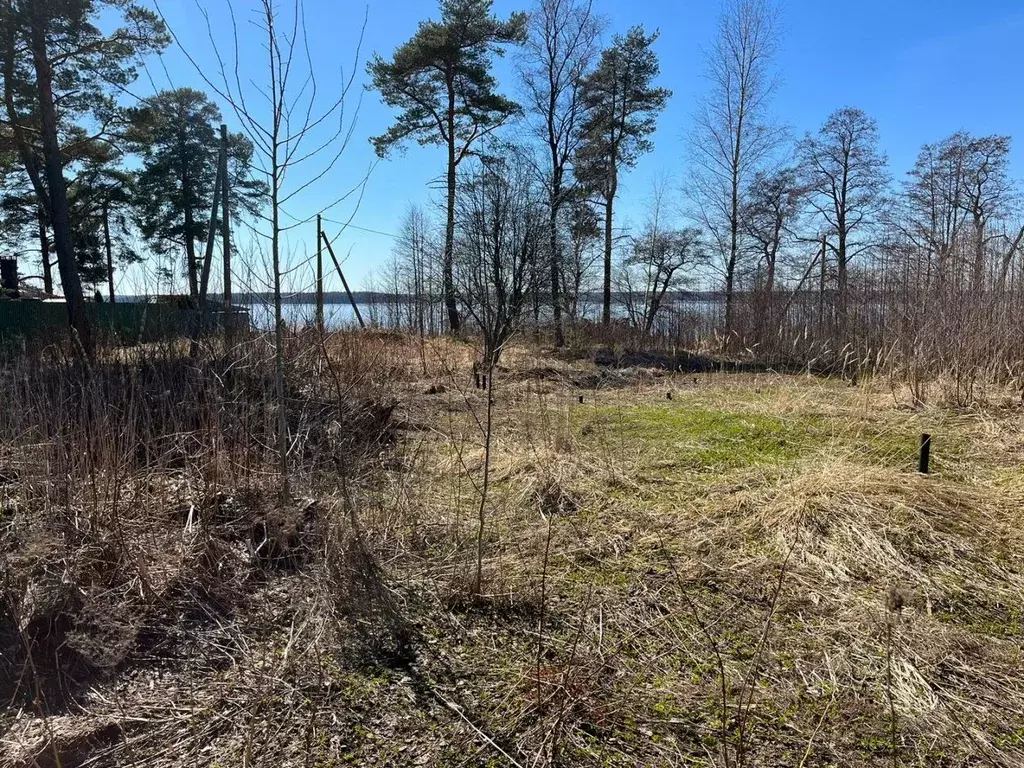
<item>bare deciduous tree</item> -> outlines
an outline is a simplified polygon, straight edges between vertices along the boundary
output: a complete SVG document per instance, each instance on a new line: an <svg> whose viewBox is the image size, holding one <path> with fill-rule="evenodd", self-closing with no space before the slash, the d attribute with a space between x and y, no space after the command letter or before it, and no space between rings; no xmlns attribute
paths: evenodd
<svg viewBox="0 0 1024 768"><path fill-rule="evenodd" d="M791 238L793 226L800 212L802 193L798 186L797 174L795 168L782 168L774 171L764 171L756 173L745 192L741 214L741 231L750 242L750 251L754 258L753 267L760 278L756 286L770 299L776 285L780 258L787 240Z"/></svg>
<svg viewBox="0 0 1024 768"><path fill-rule="evenodd" d="M888 182L887 159L879 147L879 135L875 121L859 109L846 107L833 113L816 135L808 134L798 145L801 166L802 184L807 191L809 204L825 223L829 249L835 254L837 277L837 308L840 331L845 328L850 262L873 245L870 234L883 210Z"/></svg>
<svg viewBox="0 0 1024 768"><path fill-rule="evenodd" d="M313 217L291 215L285 207L298 195L325 177L335 166L347 148L358 112L350 116L346 109L361 51L357 44L353 64L347 76L342 72L340 86L329 100L322 102L308 41L303 2L297 0L284 15L274 0L259 0L251 22L264 38L266 80L243 82L239 74L241 57L237 24L232 2L226 0L234 32L233 56L226 58L218 48L209 17L204 9L210 43L217 56L219 71L211 77L189 57L207 85L229 104L254 148L255 172L265 178L269 189L265 211L258 214L254 234L269 249L274 303L275 337L275 385L278 408L277 446L282 498L290 495L288 473L288 426L285 394L284 351L285 323L282 308L282 279L285 272L282 237L288 231L308 224ZM341 194L335 204L363 186L366 176Z"/></svg>
<svg viewBox="0 0 1024 768"><path fill-rule="evenodd" d="M589 201L585 197L581 190L577 190L563 210L565 237L569 243L562 276L563 280L562 294L565 298L569 317L576 322L587 312L589 305L589 293L593 288L592 281L595 268L601 258L601 254L598 247L601 241L601 222Z"/></svg>
<svg viewBox="0 0 1024 768"><path fill-rule="evenodd" d="M592 2L579 0L541 0L530 18L524 53L521 59L521 73L526 92L530 119L536 133L545 146L547 164L545 178L548 201L548 252L551 299L556 347L565 344L562 322L563 302L561 292L563 257L559 232L561 210L572 190L569 175L572 160L581 142L580 126L586 114L581 94L582 83L597 54L597 45L602 23L592 12Z"/></svg>
<svg viewBox="0 0 1024 768"><path fill-rule="evenodd" d="M520 328L529 295L536 286L531 282L534 273L531 267L543 245L544 222L542 196L536 186L527 161L513 150L492 155L482 160L479 167L463 181L464 191L458 201L456 223L456 283L468 316L474 320L483 338L483 363L488 372L496 365L504 349Z"/></svg>
<svg viewBox="0 0 1024 768"><path fill-rule="evenodd" d="M784 135L769 119L768 108L776 83L772 69L778 34L778 12L770 0L728 0L719 23L718 37L708 55L707 77L710 82L710 91L699 106L691 139L689 195L699 219L709 232L717 252L725 288L725 331L728 336L734 329L734 298L738 268L744 253L742 245L742 195L754 174L770 157Z"/></svg>
<svg viewBox="0 0 1024 768"><path fill-rule="evenodd" d="M671 211L674 206L670 198L667 179L663 177L653 183L648 205L647 216L642 231L631 238L629 255L623 260L620 271L621 291L631 323L646 333L651 333L667 295L683 286L689 274L703 260L704 250L700 231L693 227L677 228L671 225Z"/></svg>

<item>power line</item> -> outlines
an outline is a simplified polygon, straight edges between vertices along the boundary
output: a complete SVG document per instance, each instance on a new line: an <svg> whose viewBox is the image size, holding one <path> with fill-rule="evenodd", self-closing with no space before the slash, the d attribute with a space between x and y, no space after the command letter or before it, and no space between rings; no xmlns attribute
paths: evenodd
<svg viewBox="0 0 1024 768"><path fill-rule="evenodd" d="M356 225L335 220L330 219L325 217L321 217L324 222L335 224L341 226L346 229L349 228L369 233L390 237L394 239L398 239L399 235Z"/></svg>

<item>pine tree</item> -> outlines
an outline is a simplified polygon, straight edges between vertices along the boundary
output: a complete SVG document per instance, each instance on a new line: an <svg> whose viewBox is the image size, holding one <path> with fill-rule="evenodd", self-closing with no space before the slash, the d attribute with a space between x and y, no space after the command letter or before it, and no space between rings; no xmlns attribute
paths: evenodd
<svg viewBox="0 0 1024 768"><path fill-rule="evenodd" d="M138 231L136 226L138 173L123 166L124 156L107 142L94 142L94 153L81 163L75 179L69 186L75 231L84 233L86 241L91 244L99 238L98 264L95 248L77 252L79 265L84 281L94 283L106 279L109 303L116 303L115 276L117 265L129 265L141 261L142 257L135 247ZM86 279L85 256L91 261L91 279Z"/></svg>
<svg viewBox="0 0 1024 768"><path fill-rule="evenodd" d="M111 89L125 86L135 78L134 65L141 55L168 44L165 30L154 13L128 0L1 0L0 5L0 55L4 85L4 102L9 126L22 163L45 210L53 233L59 272L71 322L87 355L91 353L92 342L77 263L65 169L67 148L61 145L62 130L79 115L90 111L102 126L109 123L114 106ZM98 26L99 15L108 10L125 23L107 35ZM38 143L32 136L31 126L38 125Z"/></svg>
<svg viewBox="0 0 1024 768"><path fill-rule="evenodd" d="M130 112L131 128L128 136L143 162L138 181L138 201L142 234L157 253L163 255L182 248L190 297L199 296L200 259L195 246L204 243L208 235L209 215L216 180L219 139L218 127L222 119L220 110L203 92L188 88L160 92L146 99ZM242 134L228 134L229 175L234 209L255 210L267 194L266 184L251 178L249 170L253 152L252 142Z"/></svg>
<svg viewBox="0 0 1024 768"><path fill-rule="evenodd" d="M526 37L526 14L514 12L506 22L491 15L492 0L444 0L441 5L441 21L423 21L414 36L396 50L390 62L376 54L368 67L373 87L379 91L385 104L402 111L388 132L371 139L378 154L382 158L411 138L423 145L444 145L447 149L446 187L447 194L445 243L442 267L442 287L451 333L459 332L460 322L453 281L453 253L457 167L471 152L474 144L489 135L521 111L519 106L497 92L497 83L490 71L493 56L503 54L503 45L521 43Z"/></svg>
<svg viewBox="0 0 1024 768"><path fill-rule="evenodd" d="M654 148L650 138L656 127L656 119L671 96L671 91L651 85L660 73L658 59L651 47L658 37L658 32L647 35L641 26L631 28L626 36L616 36L611 47L602 52L598 67L584 81L583 100L588 112L583 128L584 141L577 156L576 173L581 182L600 196L604 205L604 265L602 322L607 326L611 319L611 303L614 202L617 194L619 173L622 169L633 167L641 155Z"/></svg>

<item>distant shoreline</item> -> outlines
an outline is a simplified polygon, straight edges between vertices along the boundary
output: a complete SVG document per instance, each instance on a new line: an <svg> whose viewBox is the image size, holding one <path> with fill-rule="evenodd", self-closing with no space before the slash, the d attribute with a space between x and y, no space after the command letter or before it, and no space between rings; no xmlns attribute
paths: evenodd
<svg viewBox="0 0 1024 768"><path fill-rule="evenodd" d="M396 294L367 291L357 291L352 294L354 302L359 305L386 304L409 304L416 300L415 296L408 294ZM665 301L703 301L712 302L724 299L724 293L717 291L679 291L666 294ZM232 296L232 302L237 305L272 304L274 296L270 293L239 293ZM285 294L282 298L282 304L316 305L316 294L311 292ZM324 292L324 305L339 304L348 304L349 300L345 292ZM136 295L118 296L118 301L127 302L142 302L148 300L154 296ZM592 292L581 295L581 299L598 303L602 297L600 292ZM626 298L625 294L617 293L612 296L614 303L624 302ZM223 297L219 294L210 294L208 298L212 302L220 302ZM440 296L434 296L434 302L440 302Z"/></svg>

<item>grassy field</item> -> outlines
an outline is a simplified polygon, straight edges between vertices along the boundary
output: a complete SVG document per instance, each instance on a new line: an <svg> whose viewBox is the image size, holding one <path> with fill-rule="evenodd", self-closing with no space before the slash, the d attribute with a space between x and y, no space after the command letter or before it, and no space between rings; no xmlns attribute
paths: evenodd
<svg viewBox="0 0 1024 768"><path fill-rule="evenodd" d="M149 579L129 579L96 605L131 625L132 589L159 593L170 608L138 620L131 654L55 714L26 706L6 716L0 754L11 765L301 766L382 765L475 766L1017 766L1024 762L1024 417L1007 399L968 411L910 405L907 393L887 382L760 374L677 374L637 369L604 369L524 347L508 351L488 393L472 388L469 348L436 344L428 351L391 344L387 393L396 400L396 437L372 459L373 468L335 486L311 475L294 483L315 500L319 522L309 558L286 568L255 567L244 547L212 523L153 524L159 504L144 504L128 526L138 543L132 561ZM178 501L204 492L179 474L146 478L148 489L175 482ZM933 473L917 474L918 439L933 434ZM13 484L0 488L8 510L26 504ZM270 503L229 488L222 492L244 507ZM184 575L205 567L205 581Z"/></svg>

